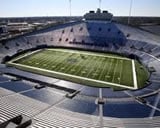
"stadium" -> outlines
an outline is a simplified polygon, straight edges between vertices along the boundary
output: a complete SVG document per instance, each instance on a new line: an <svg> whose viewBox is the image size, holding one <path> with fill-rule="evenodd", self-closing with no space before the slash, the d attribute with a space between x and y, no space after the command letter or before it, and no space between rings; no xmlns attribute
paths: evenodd
<svg viewBox="0 0 160 128"><path fill-rule="evenodd" d="M106 11L101 12L99 8L96 13L92 12L86 13L82 20L72 21L32 32L10 39L1 42L0 47L0 128L7 128L8 125L19 128L52 128L57 127L94 128L149 128L160 127L160 42L160 36L144 30L128 25L112 21L112 14Z"/></svg>

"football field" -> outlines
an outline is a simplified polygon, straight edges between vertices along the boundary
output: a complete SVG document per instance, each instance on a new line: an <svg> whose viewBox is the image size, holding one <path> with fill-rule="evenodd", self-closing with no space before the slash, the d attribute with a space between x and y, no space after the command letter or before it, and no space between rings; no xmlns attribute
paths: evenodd
<svg viewBox="0 0 160 128"><path fill-rule="evenodd" d="M123 57L116 55L101 53L74 50L64 49L45 49L43 50L38 50L24 55L14 59L12 61L8 62L8 65L16 67L16 68L31 72L40 74L66 80L73 82L91 86L100 87L110 87L114 88L133 89L137 89L141 85L144 80L139 79L136 75L145 74L145 69L139 67L142 65L138 64L135 60L133 60Z"/></svg>

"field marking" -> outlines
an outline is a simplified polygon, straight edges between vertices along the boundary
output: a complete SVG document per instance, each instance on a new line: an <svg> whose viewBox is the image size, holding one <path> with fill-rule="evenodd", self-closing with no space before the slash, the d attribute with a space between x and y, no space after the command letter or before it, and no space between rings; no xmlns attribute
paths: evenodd
<svg viewBox="0 0 160 128"><path fill-rule="evenodd" d="M59 69L59 64L60 65L63 65L66 69L67 64L65 67L63 64L64 63L59 63L59 61L65 61L67 57L71 56L69 55L65 56L63 56L60 58L58 57L60 56L56 57L55 63L56 61L55 70ZM52 56L52 58L53 58L53 57ZM60 66L61 67L63 66Z"/></svg>
<svg viewBox="0 0 160 128"><path fill-rule="evenodd" d="M115 74L117 70L117 66L119 63L118 62L120 61L116 60L116 62L115 66L113 70L114 74L113 72L112 82L114 82L115 78Z"/></svg>
<svg viewBox="0 0 160 128"><path fill-rule="evenodd" d="M14 65L27 68L34 69L41 71L48 72L49 73L53 73L53 75L56 74L60 75L67 76L80 79L82 80L86 80L99 83L111 85L123 88L132 89L132 90L137 88L133 87L130 87L126 85L123 85L109 82L97 80L89 78L78 76L64 73L53 71L40 68L30 66L26 65L20 64L9 62L7 63L13 65Z"/></svg>
<svg viewBox="0 0 160 128"><path fill-rule="evenodd" d="M85 71L87 69L88 71L89 66L88 68L88 64L86 67L86 65L90 60L90 58L88 59L87 60L84 64L82 60L81 60L79 64L83 63L82 64L84 65L80 65L80 68L78 68L76 73L75 74L75 75L80 74L82 73L80 72L85 69ZM84 69L83 69L83 68L84 68Z"/></svg>
<svg viewBox="0 0 160 128"><path fill-rule="evenodd" d="M138 88L137 86L136 73L134 73L135 69L134 71L133 68L135 68L135 64L132 63L132 66L133 74L136 74L134 75L133 75L134 83L134 87L130 87L126 85L117 84L115 83L107 82L99 80L96 80L91 78L87 78L86 79L90 80L90 81L94 80L93 81L101 83L108 84L116 86L121 87L132 89L136 89ZM75 53L90 55L99 56L109 58L115 59L126 60L130 60L131 62L131 59L119 57L108 56L102 55L98 55L94 53L82 53L79 51L73 51L75 50L70 51L68 50L64 51L60 49L44 49L47 51L56 51ZM42 51L44 50L39 49L41 50L37 50L30 53L25 54L24 56L20 56L20 57L10 61L11 62L7 62L15 65L27 66L28 65L18 64L14 63L14 61L16 61L20 59L33 54L40 51L44 52ZM75 78L78 77L82 78L80 79L85 79L85 78L85 77L75 75L70 75L72 76L73 77L75 76ZM55 71L51 71L51 72L55 73L53 72L57 73L61 73L59 72ZM71 74L64 73L61 74L64 74L69 75ZM43 70L49 71L51 70L42 69ZM38 68L40 71L41 69L42 68ZM111 64L112 66L112 62L111 60ZM31 67L33 66L29 66L27 67ZM112 67L108 68L111 69L111 68ZM32 67L35 68L37 67ZM108 75L108 72L107 73Z"/></svg>
<svg viewBox="0 0 160 128"><path fill-rule="evenodd" d="M121 63L121 68L119 78L120 76L119 83L120 85L121 79L123 68L123 61L119 62Z"/></svg>
<svg viewBox="0 0 160 128"><path fill-rule="evenodd" d="M110 72L111 68L112 67L114 63L112 62L114 62L113 58L111 59L110 60L109 66L110 64L109 69L107 73L107 76L110 76Z"/></svg>
<svg viewBox="0 0 160 128"><path fill-rule="evenodd" d="M16 61L23 58L33 54L38 52L42 50L40 49L41 50L37 50L30 53L26 53L25 55L21 56L10 61L11 62Z"/></svg>
<svg viewBox="0 0 160 128"><path fill-rule="evenodd" d="M92 73L92 72L96 75L92 77L94 78L97 74L96 72L98 69L97 63L99 62L97 61L93 64L91 65L94 65L92 69L91 67L91 69L87 74L87 78L90 74L91 73ZM96 66L97 68L96 67L95 71L93 71ZM91 64L91 63L90 62L90 64ZM92 75L92 74L91 74L91 75Z"/></svg>
<svg viewBox="0 0 160 128"><path fill-rule="evenodd" d="M100 79L104 76L101 75L103 75L106 68L106 64L109 64L104 62L102 63L104 63L101 74L100 75L98 79ZM108 58L107 59L108 61ZM105 76L104 77L105 79Z"/></svg>
<svg viewBox="0 0 160 128"><path fill-rule="evenodd" d="M135 62L136 61L132 60L132 66L133 76L134 88L137 89L138 89L137 80L136 71L135 66Z"/></svg>
<svg viewBox="0 0 160 128"><path fill-rule="evenodd" d="M125 58L121 57L116 56L118 57L114 56L116 57L112 56L106 55L100 55L100 53L96 54L97 53L87 53L87 50L86 52L84 51L68 50L54 49L45 49L51 51L56 51L67 52L68 54L68 52L72 53L76 53L88 55L94 56L92 55L97 56L109 58L119 59L126 60L130 60L131 62L131 59L127 58L123 57ZM99 54L99 55L98 56L98 54Z"/></svg>
<svg viewBox="0 0 160 128"><path fill-rule="evenodd" d="M68 59L72 58L72 53L71 55L64 57L67 59L64 59L68 61L65 63L68 63L64 65L64 63L59 63L61 64L59 65L63 64L64 68L65 66L65 71L63 72L70 72L71 70L74 71L71 69L75 69L73 68L78 64L76 63L78 62L74 62L74 66L73 64L72 67L69 67L68 64L70 63ZM77 58L76 58L76 61L79 59ZM62 60L61 62L63 62ZM74 55L74 57L75 57L75 56ZM60 69L60 71L61 71L61 70Z"/></svg>

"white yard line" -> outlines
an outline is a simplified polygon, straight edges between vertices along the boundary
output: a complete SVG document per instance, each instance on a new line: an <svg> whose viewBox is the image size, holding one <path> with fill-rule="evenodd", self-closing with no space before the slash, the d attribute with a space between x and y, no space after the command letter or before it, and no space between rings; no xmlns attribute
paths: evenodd
<svg viewBox="0 0 160 128"><path fill-rule="evenodd" d="M121 63L121 67L119 80L119 85L120 83L122 74L123 68L123 62L123 61L119 63Z"/></svg>
<svg viewBox="0 0 160 128"><path fill-rule="evenodd" d="M114 56L116 57L107 55L100 55L99 53L99 55L95 53L87 53L84 51L78 51L74 50L76 51L72 50L68 50L54 49L46 49L52 51L56 51L67 52L68 54L68 52L72 53L76 53L88 55L100 56L101 57L113 58L125 60L130 60L132 59L120 57L116 56L118 57Z"/></svg>
<svg viewBox="0 0 160 128"><path fill-rule="evenodd" d="M109 66L110 64L109 69L107 73L107 77L109 75L111 74L109 74L112 66L112 64L114 60L112 59L110 59L110 63Z"/></svg>
<svg viewBox="0 0 160 128"><path fill-rule="evenodd" d="M16 65L22 67L33 69L42 71L50 73L53 73L53 75L56 74L66 76L80 79L85 80L86 80L99 83L104 84L113 85L114 86L126 88L131 89L138 89L134 87L125 86L127 85L122 85L114 83L112 83L104 81L97 80L84 77L73 75L59 72L48 70L35 67L25 65L13 63L11 62L9 62L9 64Z"/></svg>
<svg viewBox="0 0 160 128"><path fill-rule="evenodd" d="M106 63L107 64L106 62L103 66L102 71L99 77L100 80L101 78L104 73L103 73L106 67Z"/></svg>
<svg viewBox="0 0 160 128"><path fill-rule="evenodd" d="M77 74L78 72L81 72L82 70L86 69L86 66L85 67L82 66L82 67L81 67L77 70L77 73L76 73ZM88 63L89 59L85 62L85 64L82 65L87 65L88 66L87 63ZM80 64L79 65L81 65L81 63L83 63L83 61L81 60ZM87 68L88 69L88 67ZM85 68L83 69L83 68ZM74 66L73 66L74 67ZM81 74L81 73L80 74Z"/></svg>
<svg viewBox="0 0 160 128"><path fill-rule="evenodd" d="M112 70L114 71L112 81L113 82L115 78L115 74L117 70L116 71L118 63L120 61L116 60L116 64L114 69Z"/></svg>
<svg viewBox="0 0 160 128"><path fill-rule="evenodd" d="M93 65L92 63L93 68L90 69L90 72L89 70L86 77L87 77L91 74L89 73L92 73L95 66L98 67L97 64L97 60ZM98 71L97 70L97 67L96 70L94 72Z"/></svg>
<svg viewBox="0 0 160 128"><path fill-rule="evenodd" d="M138 89L137 80L136 71L135 66L135 62L136 61L132 60L132 66L133 76L134 88L134 89Z"/></svg>
<svg viewBox="0 0 160 128"><path fill-rule="evenodd" d="M35 67L25 65L21 64L17 64L13 62L16 61L30 55L40 51L42 50L37 50L26 54L25 55L18 58L14 59L7 63L23 67L28 67L26 68L34 69L47 72L51 73L58 74L71 77L76 78L78 78L84 80L88 80L94 82L102 83L103 84L107 84L115 86L120 87L131 89L135 89L139 88L137 86L137 82L135 68L135 64L133 59L132 61L132 65L133 75L134 83L134 87L130 87L125 85L118 84L104 81L98 80L93 79L79 76L73 75L68 74L59 72L53 71L48 70ZM82 54L91 55L105 57L124 60L131 60L131 59L119 57L116 57L104 55L98 55L94 53L82 53L79 51L70 50L70 51L68 50L64 51L66 50L56 49L48 49L46 50L56 51L67 52L74 53L78 53ZM111 64L112 66L112 63Z"/></svg>

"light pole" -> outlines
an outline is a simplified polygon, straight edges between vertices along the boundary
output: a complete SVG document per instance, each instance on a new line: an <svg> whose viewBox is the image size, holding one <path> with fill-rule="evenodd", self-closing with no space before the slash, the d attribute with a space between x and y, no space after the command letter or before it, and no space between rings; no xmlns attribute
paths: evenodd
<svg viewBox="0 0 160 128"><path fill-rule="evenodd" d="M70 16L71 18L71 0L69 0L69 6Z"/></svg>
<svg viewBox="0 0 160 128"><path fill-rule="evenodd" d="M128 26L130 24L130 20L132 11L132 8L133 0L131 0L130 3L129 15L128 20Z"/></svg>
<svg viewBox="0 0 160 128"><path fill-rule="evenodd" d="M101 4L102 0L99 0L99 9L101 9Z"/></svg>

